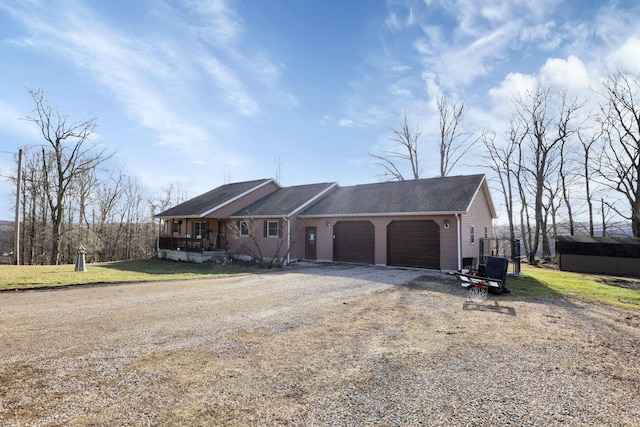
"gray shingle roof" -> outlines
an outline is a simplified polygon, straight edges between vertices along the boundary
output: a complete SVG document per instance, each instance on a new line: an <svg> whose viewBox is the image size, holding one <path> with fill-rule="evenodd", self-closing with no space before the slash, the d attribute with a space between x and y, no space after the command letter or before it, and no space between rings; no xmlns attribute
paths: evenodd
<svg viewBox="0 0 640 427"><path fill-rule="evenodd" d="M186 201L155 216L159 218L184 217L201 217L213 210L223 206L237 197L251 190L266 184L273 179L262 179L250 181L227 184L219 187Z"/></svg>
<svg viewBox="0 0 640 427"><path fill-rule="evenodd" d="M640 258L640 238L628 237L619 237L621 238L607 237L573 236L564 236L560 235L556 237L556 251L560 254L583 255L631 258Z"/></svg>
<svg viewBox="0 0 640 427"><path fill-rule="evenodd" d="M463 213L467 211L475 195L484 181L484 174L477 175L442 177L416 180L387 182L341 187L337 188L325 197L301 213L301 216L373 215L392 214L429 213Z"/></svg>
<svg viewBox="0 0 640 427"><path fill-rule="evenodd" d="M319 183L315 184L304 185L281 188L256 202L234 213L231 217L242 217L246 216L259 217L280 217L292 214L326 191L337 185L334 183Z"/></svg>

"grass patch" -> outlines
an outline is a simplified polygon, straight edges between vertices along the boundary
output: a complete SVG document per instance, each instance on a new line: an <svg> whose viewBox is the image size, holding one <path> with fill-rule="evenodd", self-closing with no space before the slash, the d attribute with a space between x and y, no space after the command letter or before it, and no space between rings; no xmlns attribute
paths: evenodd
<svg viewBox="0 0 640 427"><path fill-rule="evenodd" d="M517 294L543 297L548 298L557 297L574 299L586 302L601 302L631 308L640 309L640 280L636 278L627 278L623 279L609 276L565 272L547 268L534 267L523 264L522 269L523 277L511 278L507 279L507 286ZM636 284L639 286L619 286L615 283Z"/></svg>
<svg viewBox="0 0 640 427"><path fill-rule="evenodd" d="M215 278L243 274L253 274L263 271L252 267L245 267L234 265L225 266L209 263L200 264L153 259L87 264L87 272L74 272L74 265L46 266L20 266L4 265L0 266L0 290L29 289L100 283L119 283L149 281L182 280L201 278ZM640 310L640 278L622 278L607 276L564 272L548 268L542 268L522 265L522 277L508 277L507 286L516 295L549 298L569 298L586 302L601 302Z"/></svg>
<svg viewBox="0 0 640 427"><path fill-rule="evenodd" d="M73 285L104 283L121 283L146 281L179 280L202 278L214 278L240 274L257 273L255 268L232 265L224 266L211 263L204 263L200 264L153 259L122 261L88 264L86 272L74 272L75 265L43 266L18 266L6 265L0 266L0 290L27 289Z"/></svg>

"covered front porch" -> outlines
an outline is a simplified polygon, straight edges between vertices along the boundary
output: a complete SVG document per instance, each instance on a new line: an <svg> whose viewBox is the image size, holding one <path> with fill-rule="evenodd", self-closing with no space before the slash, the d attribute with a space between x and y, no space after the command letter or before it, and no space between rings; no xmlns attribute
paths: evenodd
<svg viewBox="0 0 640 427"><path fill-rule="evenodd" d="M190 252L201 253L205 251L217 250L218 249L215 238L213 241L208 238L201 237L197 238L167 236L162 234L159 238L159 242L158 249L165 249L175 251Z"/></svg>
<svg viewBox="0 0 640 427"><path fill-rule="evenodd" d="M223 262L228 258L225 250L208 250L200 252L191 252L167 249L158 249L158 258L160 259L176 261L181 261L198 263L211 262Z"/></svg>
<svg viewBox="0 0 640 427"><path fill-rule="evenodd" d="M195 262L211 261L225 256L225 248L227 243L226 234L226 220L220 219L194 218L178 218L166 219L158 237L158 257L162 259L168 259Z"/></svg>

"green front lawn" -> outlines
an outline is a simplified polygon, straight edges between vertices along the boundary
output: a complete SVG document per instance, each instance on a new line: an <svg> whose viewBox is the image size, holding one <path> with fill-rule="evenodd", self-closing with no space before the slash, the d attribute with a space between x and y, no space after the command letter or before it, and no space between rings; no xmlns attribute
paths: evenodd
<svg viewBox="0 0 640 427"><path fill-rule="evenodd" d="M538 296L548 298L553 297L577 299L586 302L600 302L633 308L640 309L640 278L627 278L566 272L542 267L533 267L523 264L522 269L523 277L508 277L507 286L515 296L520 295Z"/></svg>
<svg viewBox="0 0 640 427"><path fill-rule="evenodd" d="M256 273L256 268L241 267L234 265L225 266L209 263L200 264L152 259L143 260L123 261L87 264L87 272L74 272L75 265L43 266L16 266L6 265L0 266L0 290L51 287L79 284L114 283L167 280L175 280L201 278L213 278L239 274Z"/></svg>
<svg viewBox="0 0 640 427"><path fill-rule="evenodd" d="M142 281L179 280L201 278L214 278L242 274L253 274L263 270L233 265L225 266L209 263L199 264L152 259L89 264L86 272L74 272L74 265L48 266L0 266L0 290L40 288L82 284L138 282ZM508 277L507 284L512 297L527 296L546 298L567 298L589 302L599 302L640 309L640 278L622 278L565 272L547 268L533 267L522 265L522 277Z"/></svg>

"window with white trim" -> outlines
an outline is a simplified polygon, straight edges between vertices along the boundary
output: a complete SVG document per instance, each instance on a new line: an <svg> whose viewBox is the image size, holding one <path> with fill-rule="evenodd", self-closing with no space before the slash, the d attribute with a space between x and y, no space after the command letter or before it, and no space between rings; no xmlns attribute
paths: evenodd
<svg viewBox="0 0 640 427"><path fill-rule="evenodd" d="M239 221L239 226L238 226L240 234L240 236L249 236L249 225L248 221Z"/></svg>
<svg viewBox="0 0 640 427"><path fill-rule="evenodd" d="M275 237L275 238L279 237L279 222L277 221L267 221L267 230L266 228L267 234L266 232L267 237Z"/></svg>
<svg viewBox="0 0 640 427"><path fill-rule="evenodd" d="M200 236L203 238L207 238L207 236L208 222L204 221L202 222L194 222L193 225L193 233L195 237Z"/></svg>
<svg viewBox="0 0 640 427"><path fill-rule="evenodd" d="M484 229L484 237L487 238L488 238L488 227L485 226Z"/></svg>
<svg viewBox="0 0 640 427"><path fill-rule="evenodd" d="M177 221L172 221L172 232L175 234L179 234L180 232L180 223Z"/></svg>
<svg viewBox="0 0 640 427"><path fill-rule="evenodd" d="M475 243L475 228L474 226L470 226L470 243L473 244Z"/></svg>

